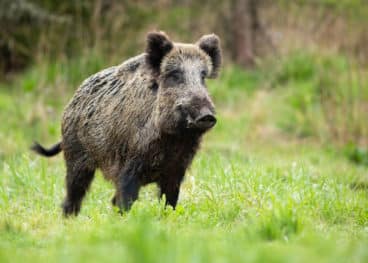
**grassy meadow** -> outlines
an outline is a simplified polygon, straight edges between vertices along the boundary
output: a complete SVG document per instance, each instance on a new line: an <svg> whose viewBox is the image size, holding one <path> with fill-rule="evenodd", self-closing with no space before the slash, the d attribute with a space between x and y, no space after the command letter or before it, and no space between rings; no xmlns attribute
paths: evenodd
<svg viewBox="0 0 368 263"><path fill-rule="evenodd" d="M60 120L63 108L80 82L89 75L111 64L93 52L81 58L54 62L37 63L11 81L0 84L0 262L236 262L368 262L368 153L356 143L350 143L352 134L363 143L367 136L367 114L363 109L368 101L368 82L364 73L359 71L344 57L328 56L302 51L288 55L281 60L270 61L252 71L246 71L234 66L226 65L219 79L209 81L208 86L217 106L218 123L212 131L205 136L203 145L186 176L182 189L177 209L166 208L157 199L156 186L145 187L130 212L120 216L110 203L114 191L112 186L98 173L84 202L80 216L65 220L61 215L60 205L64 196L65 167L61 155L50 159L41 158L30 152L29 147L35 139L46 145L54 144L60 138Z"/></svg>

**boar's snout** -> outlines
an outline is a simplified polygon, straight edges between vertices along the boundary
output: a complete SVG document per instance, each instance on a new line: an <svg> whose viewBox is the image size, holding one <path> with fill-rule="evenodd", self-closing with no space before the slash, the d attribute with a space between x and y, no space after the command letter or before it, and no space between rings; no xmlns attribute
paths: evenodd
<svg viewBox="0 0 368 263"><path fill-rule="evenodd" d="M186 96L183 99L179 100L175 107L176 112L178 112L180 117L182 128L191 130L195 130L199 132L205 132L211 128L216 124L216 120L214 107L211 99L207 96L199 96L197 94L193 96Z"/></svg>
<svg viewBox="0 0 368 263"><path fill-rule="evenodd" d="M205 131L213 127L216 123L216 119L214 115L208 107L203 107L200 111L197 117L193 119L190 114L187 117L187 128L193 129L197 129Z"/></svg>
<svg viewBox="0 0 368 263"><path fill-rule="evenodd" d="M195 125L198 129L205 130L212 128L216 123L216 119L215 117L210 110L206 107L200 111L200 115L194 120Z"/></svg>

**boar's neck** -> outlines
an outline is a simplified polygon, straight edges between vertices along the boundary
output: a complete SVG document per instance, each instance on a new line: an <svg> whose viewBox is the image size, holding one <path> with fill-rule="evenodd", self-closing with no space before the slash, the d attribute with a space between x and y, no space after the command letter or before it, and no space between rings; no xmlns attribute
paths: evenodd
<svg viewBox="0 0 368 263"><path fill-rule="evenodd" d="M176 153L181 154L190 153L194 154L197 150L199 146L202 137L202 133L192 133L192 132L177 134L170 134L161 132L154 124L153 117L151 119L140 132L135 141L137 146L138 152L144 153L148 153L158 151L162 151L168 154L176 152Z"/></svg>

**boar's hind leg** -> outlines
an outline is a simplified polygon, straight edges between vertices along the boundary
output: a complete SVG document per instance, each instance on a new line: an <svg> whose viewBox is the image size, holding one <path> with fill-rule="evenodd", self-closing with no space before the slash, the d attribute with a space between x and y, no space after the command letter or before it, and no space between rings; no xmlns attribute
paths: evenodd
<svg viewBox="0 0 368 263"><path fill-rule="evenodd" d="M117 192L114 198L115 199L115 203L120 209L120 213L123 210L128 211L131 207L135 200L137 200L139 191L141 185L139 179L141 178L143 170L143 163L138 160L130 160L125 166L122 170L119 177L119 183L118 187Z"/></svg>
<svg viewBox="0 0 368 263"><path fill-rule="evenodd" d="M74 215L78 215L81 205L83 199L93 179L95 170L86 166L84 160L74 160L72 161L67 161L67 167L66 186L67 194L65 200L63 204L63 210L64 216Z"/></svg>

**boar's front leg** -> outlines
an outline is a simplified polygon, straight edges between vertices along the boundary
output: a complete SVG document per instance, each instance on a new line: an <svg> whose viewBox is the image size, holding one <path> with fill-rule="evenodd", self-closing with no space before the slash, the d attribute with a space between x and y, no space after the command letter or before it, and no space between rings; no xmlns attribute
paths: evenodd
<svg viewBox="0 0 368 263"><path fill-rule="evenodd" d="M125 166L122 170L119 177L119 183L115 199L116 204L119 208L121 213L123 210L127 211L130 209L135 200L137 200L140 186L141 186L140 179L142 175L143 171L143 162L139 160L130 160Z"/></svg>
<svg viewBox="0 0 368 263"><path fill-rule="evenodd" d="M180 186L185 173L185 169L180 169L179 171L175 171L170 169L167 173L164 174L159 182L160 192L160 198L162 198L164 194L166 199L166 200L165 204L171 206L175 209L178 199L180 190Z"/></svg>

